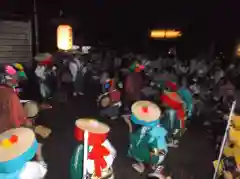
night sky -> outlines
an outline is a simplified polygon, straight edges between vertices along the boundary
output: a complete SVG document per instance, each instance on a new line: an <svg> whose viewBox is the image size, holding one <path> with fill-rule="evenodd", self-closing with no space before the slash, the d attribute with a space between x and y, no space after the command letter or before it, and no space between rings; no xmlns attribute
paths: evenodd
<svg viewBox="0 0 240 179"><path fill-rule="evenodd" d="M44 41L53 39L58 20L52 18L58 18L60 10L64 11L62 17L69 19L73 22L74 28L78 43L95 42L107 42L112 45L115 44L141 44L147 37L148 30L152 28L166 28L170 27L183 29L185 37L193 41L189 43L211 43L211 41L221 41L223 45L229 43L238 36L239 26L239 13L240 1L238 4L237 0L190 0L181 1L177 0L152 0L148 1L124 0L77 0L63 0L59 1L53 0L36 0L38 9L40 33L40 40ZM1 0L0 10L5 12L10 11L24 14L31 15L32 11L32 0ZM48 37L45 36L48 32Z"/></svg>

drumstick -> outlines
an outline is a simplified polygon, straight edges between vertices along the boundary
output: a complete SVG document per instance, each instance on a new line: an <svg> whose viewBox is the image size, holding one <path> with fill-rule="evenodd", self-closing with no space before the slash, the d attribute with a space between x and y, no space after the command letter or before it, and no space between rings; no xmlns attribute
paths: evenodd
<svg viewBox="0 0 240 179"><path fill-rule="evenodd" d="M20 100L20 103L25 103L31 101L29 100Z"/></svg>
<svg viewBox="0 0 240 179"><path fill-rule="evenodd" d="M83 178L81 179L86 179L87 177L87 167L88 153L88 131L85 131L84 134L84 153L83 168Z"/></svg>

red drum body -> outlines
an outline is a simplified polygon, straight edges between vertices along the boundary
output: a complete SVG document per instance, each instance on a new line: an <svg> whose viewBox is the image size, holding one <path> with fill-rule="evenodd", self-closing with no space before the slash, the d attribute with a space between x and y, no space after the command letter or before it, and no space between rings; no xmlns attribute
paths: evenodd
<svg viewBox="0 0 240 179"><path fill-rule="evenodd" d="M91 145L97 145L95 144L103 143L107 138L107 133L105 134L97 134L89 132L88 139L88 144ZM81 129L77 127L75 127L74 134L75 138L79 141L83 142L84 140L84 131Z"/></svg>
<svg viewBox="0 0 240 179"><path fill-rule="evenodd" d="M77 140L83 142L84 140L84 132L87 131L88 131L88 145L93 145L102 144L107 138L109 130L110 130L108 126L102 123L95 120L80 119L76 121L76 126L74 131L74 135Z"/></svg>

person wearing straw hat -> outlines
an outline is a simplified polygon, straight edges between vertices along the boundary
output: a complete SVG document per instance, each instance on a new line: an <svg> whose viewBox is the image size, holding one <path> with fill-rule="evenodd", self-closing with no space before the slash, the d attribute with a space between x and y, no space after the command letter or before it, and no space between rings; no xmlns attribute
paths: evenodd
<svg viewBox="0 0 240 179"><path fill-rule="evenodd" d="M161 111L157 105L151 102L147 101L138 101L133 104L131 110L132 110L131 121L136 124L142 126L141 128L130 134L130 143L128 151L128 156L134 159L137 163L133 164L132 166L137 172L142 173L145 171L145 165L143 164L148 164L152 167L153 171L152 173L149 173L149 177L155 177L161 179L164 177L163 172L164 167L160 164L163 162L168 151L167 144L165 138L167 134L166 130L160 126L160 119L162 114Z"/></svg>
<svg viewBox="0 0 240 179"><path fill-rule="evenodd" d="M25 111L25 109L29 110L30 108L29 107L24 109L16 93L10 88L4 86L0 86L0 133L2 133L12 128L22 127L20 126L32 127L32 121L28 118L30 114L29 111ZM39 148L36 156L37 160L42 162L43 164L45 163L42 154L42 144L37 145ZM35 115L38 111L38 108L37 110L32 108L31 111L31 116Z"/></svg>
<svg viewBox="0 0 240 179"><path fill-rule="evenodd" d="M116 151L107 138L108 132L109 134L110 129L107 125L100 122L94 119L78 119L75 124L75 129L74 133L75 137L80 143L77 147L73 154L71 161L71 179L76 179L83 178L83 175L87 175L86 178L97 179L114 179L113 168L112 170L112 165L116 156ZM86 158L84 161L84 156L88 156ZM86 133L88 134L86 138ZM84 142L84 145L81 143Z"/></svg>
<svg viewBox="0 0 240 179"><path fill-rule="evenodd" d="M176 92L174 92L164 91L162 95L160 96L160 100L162 105L165 109L165 113L164 117L161 121L161 123L168 132L169 134L168 138L174 142L178 143L177 137L178 135L181 137L183 132L184 132L185 127L186 113L185 115L184 103L180 95ZM170 143L169 145L174 145L171 147L176 147L178 146L174 143Z"/></svg>
<svg viewBox="0 0 240 179"><path fill-rule="evenodd" d="M48 53L44 53L42 54L37 54L34 58L38 64L35 70L35 73L39 80L40 89L40 93L42 97L43 101L45 101L50 97L51 93L51 91L49 85L47 84L48 82L48 77L51 73L54 68L53 68L49 71L48 67L52 64L52 55Z"/></svg>
<svg viewBox="0 0 240 179"><path fill-rule="evenodd" d="M26 128L14 128L0 134L0 178L3 179L43 179L46 174L47 169L37 162L31 161L36 153L38 148L38 144L36 140L34 132L30 129Z"/></svg>

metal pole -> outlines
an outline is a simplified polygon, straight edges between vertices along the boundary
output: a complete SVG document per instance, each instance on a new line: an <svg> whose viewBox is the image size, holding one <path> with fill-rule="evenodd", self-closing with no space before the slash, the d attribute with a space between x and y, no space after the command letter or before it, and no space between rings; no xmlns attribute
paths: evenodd
<svg viewBox="0 0 240 179"><path fill-rule="evenodd" d="M227 140L229 128L230 128L232 118L235 108L236 105L236 101L234 101L232 105L231 110L229 116L228 122L225 130L225 134L223 139L222 142L219 155L218 158L217 165L215 169L215 173L214 174L213 179L216 179L218 174L219 167L221 162L221 160L223 153L225 144Z"/></svg>
<svg viewBox="0 0 240 179"><path fill-rule="evenodd" d="M88 131L85 131L84 134L84 152L83 167L83 174L82 179L87 179L87 167L88 153L88 141L89 135Z"/></svg>
<svg viewBox="0 0 240 179"><path fill-rule="evenodd" d="M39 33L38 24L38 20L37 9L36 0L33 0L33 5L34 19L34 24L35 38L35 43L36 49L35 48L36 55L39 51Z"/></svg>

